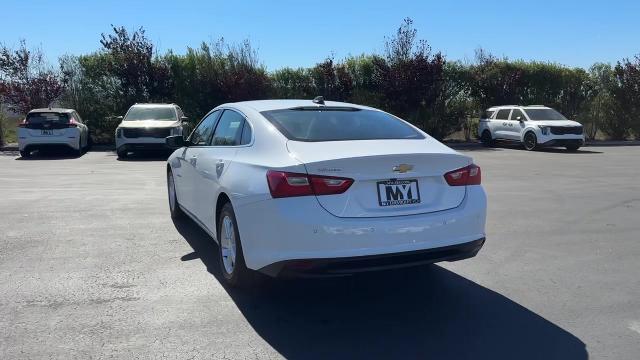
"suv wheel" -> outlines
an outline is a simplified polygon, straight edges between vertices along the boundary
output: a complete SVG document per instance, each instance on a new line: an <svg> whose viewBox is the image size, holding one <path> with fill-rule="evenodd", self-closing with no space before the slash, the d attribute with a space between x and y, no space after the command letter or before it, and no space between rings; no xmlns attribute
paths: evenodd
<svg viewBox="0 0 640 360"><path fill-rule="evenodd" d="M251 282L253 273L245 265L240 237L234 212L231 203L226 203L223 207L218 220L218 229L217 233L219 242L219 261L222 274L226 284L235 287L245 287Z"/></svg>
<svg viewBox="0 0 640 360"><path fill-rule="evenodd" d="M484 130L481 135L481 136L480 140L484 147L489 147L494 145L494 141L489 130Z"/></svg>
<svg viewBox="0 0 640 360"><path fill-rule="evenodd" d="M537 138L535 134L531 131L530 131L525 134L523 141L524 148L529 151L531 151L535 149L537 145Z"/></svg>
<svg viewBox="0 0 640 360"><path fill-rule="evenodd" d="M573 152L577 151L580 147L581 146L576 145L566 146L567 151Z"/></svg>
<svg viewBox="0 0 640 360"><path fill-rule="evenodd" d="M127 150L123 147L117 149L117 157L120 159L126 158L127 156Z"/></svg>

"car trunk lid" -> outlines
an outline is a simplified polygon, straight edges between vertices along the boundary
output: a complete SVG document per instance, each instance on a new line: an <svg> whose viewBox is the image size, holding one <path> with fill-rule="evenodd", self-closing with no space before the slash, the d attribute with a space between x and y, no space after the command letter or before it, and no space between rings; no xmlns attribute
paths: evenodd
<svg viewBox="0 0 640 360"><path fill-rule="evenodd" d="M446 172L469 165L471 160L434 140L429 138L417 140L375 140L311 142L288 141L287 146L290 153L305 165L309 174L350 178L355 181L350 188L342 194L316 196L320 205L333 215L340 217L378 217L408 215L435 212L457 207L462 201L466 193L466 186L454 187L448 185L443 177Z"/></svg>

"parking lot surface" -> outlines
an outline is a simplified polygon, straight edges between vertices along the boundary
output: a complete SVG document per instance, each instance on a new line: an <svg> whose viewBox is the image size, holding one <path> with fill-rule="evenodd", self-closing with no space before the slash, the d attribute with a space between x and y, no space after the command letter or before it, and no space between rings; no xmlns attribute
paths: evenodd
<svg viewBox="0 0 640 360"><path fill-rule="evenodd" d="M640 349L640 147L587 147L576 153L549 150L532 152L508 148L466 150L481 167L489 202L486 245L476 257L467 261L336 279L262 282L249 291L227 290L219 284L215 245L191 220L173 222L168 215L164 159L144 157L119 162L113 152L90 152L79 158L56 156L23 160L15 153L0 154L0 359L39 358L188 358L192 359L273 358L448 358L583 359L589 358L638 359Z"/></svg>

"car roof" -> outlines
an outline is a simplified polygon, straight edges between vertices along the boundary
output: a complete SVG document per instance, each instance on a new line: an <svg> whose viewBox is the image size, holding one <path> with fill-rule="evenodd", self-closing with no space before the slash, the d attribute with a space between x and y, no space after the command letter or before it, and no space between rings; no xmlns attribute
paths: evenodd
<svg viewBox="0 0 640 360"><path fill-rule="evenodd" d="M48 112L61 113L70 113L75 111L76 110L65 108L36 108L38 109L33 109L28 112L31 113Z"/></svg>
<svg viewBox="0 0 640 360"><path fill-rule="evenodd" d="M176 104L156 103L137 103L131 106L134 107L173 107L177 106Z"/></svg>
<svg viewBox="0 0 640 360"><path fill-rule="evenodd" d="M487 111L491 110L493 111L507 108L509 109L513 108L528 109L550 109L550 108L544 105L501 105L499 106L494 106L487 109Z"/></svg>
<svg viewBox="0 0 640 360"><path fill-rule="evenodd" d="M322 105L317 104L310 100L288 99L274 99L272 100L258 100L229 103L220 105L220 107L226 107L224 106L235 107L242 110L244 108L259 112L274 110L288 109L298 107L322 107ZM330 101L324 101L324 107L349 107L361 109L377 110L370 107L349 103Z"/></svg>

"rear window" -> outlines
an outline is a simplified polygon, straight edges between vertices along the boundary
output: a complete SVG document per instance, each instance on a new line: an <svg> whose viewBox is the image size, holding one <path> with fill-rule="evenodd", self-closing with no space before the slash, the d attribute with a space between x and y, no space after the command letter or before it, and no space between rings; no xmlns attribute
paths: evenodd
<svg viewBox="0 0 640 360"><path fill-rule="evenodd" d="M172 107L139 107L133 107L129 110L124 119L126 121L158 120L165 121L177 121L176 113Z"/></svg>
<svg viewBox="0 0 640 360"><path fill-rule="evenodd" d="M27 116L27 121L31 124L39 124L47 122L50 122L64 124L69 124L69 113L56 113L42 112L40 113L29 113Z"/></svg>
<svg viewBox="0 0 640 360"><path fill-rule="evenodd" d="M424 139L423 135L402 121L388 114L379 111L350 108L301 108L266 111L262 113L281 133L291 140L312 142L331 141L388 139Z"/></svg>

